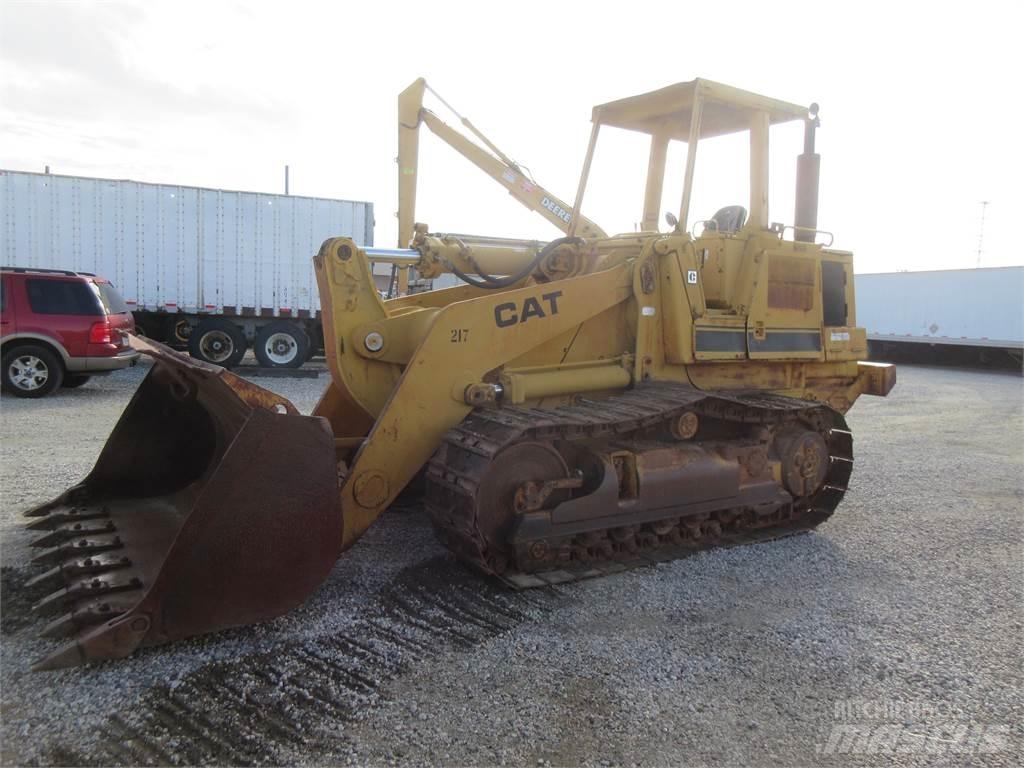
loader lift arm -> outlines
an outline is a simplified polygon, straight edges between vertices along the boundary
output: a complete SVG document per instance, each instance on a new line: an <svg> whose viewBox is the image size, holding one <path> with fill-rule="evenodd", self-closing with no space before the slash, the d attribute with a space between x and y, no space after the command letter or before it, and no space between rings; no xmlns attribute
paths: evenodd
<svg viewBox="0 0 1024 768"><path fill-rule="evenodd" d="M399 153L397 158L399 173L398 247L407 248L414 235L415 209L418 167L419 129L422 124L506 189L517 200L529 209L538 213L564 233L568 233L571 219L576 218L576 234L585 238L601 238L607 235L597 224L583 216L574 216L570 205L538 184L469 121L450 106L420 77L398 96L399 126ZM425 90L430 91L459 118L463 126L485 145L486 149L468 138L422 105Z"/></svg>

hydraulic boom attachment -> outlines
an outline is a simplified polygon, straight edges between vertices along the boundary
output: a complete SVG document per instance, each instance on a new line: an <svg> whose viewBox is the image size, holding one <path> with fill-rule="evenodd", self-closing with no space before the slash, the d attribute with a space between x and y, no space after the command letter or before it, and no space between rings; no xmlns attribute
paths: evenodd
<svg viewBox="0 0 1024 768"><path fill-rule="evenodd" d="M563 233L567 233L573 214L572 206L541 186L518 164L498 148L466 118L462 116L420 78L400 94L398 100L399 124L399 152L397 160L399 168L399 222L398 245L403 248L411 241L414 233L416 192L418 175L419 129L423 124L455 150L508 190L509 194L526 207L540 214ZM424 91L429 91L459 119L462 125L482 143L482 147L444 122L433 112L423 107ZM606 237L604 231L591 220L579 216L577 234L586 238Z"/></svg>

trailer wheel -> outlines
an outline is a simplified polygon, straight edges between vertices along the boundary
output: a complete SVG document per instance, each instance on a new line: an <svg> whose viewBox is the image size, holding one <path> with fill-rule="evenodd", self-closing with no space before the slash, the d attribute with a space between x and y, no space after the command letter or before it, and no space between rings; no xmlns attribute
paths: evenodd
<svg viewBox="0 0 1024 768"><path fill-rule="evenodd" d="M297 368L308 360L310 348L310 340L306 332L296 324L286 321L276 321L261 328L256 336L254 344L254 353L260 364L266 367L287 368Z"/></svg>
<svg viewBox="0 0 1024 768"><path fill-rule="evenodd" d="M165 332L165 324L159 320L148 315L141 318L137 314L135 317L135 335L155 341L160 342L168 341L168 337Z"/></svg>
<svg viewBox="0 0 1024 768"><path fill-rule="evenodd" d="M182 347L188 347L191 352L190 341L194 329L187 318L177 317L172 316L167 321L165 328L165 336L168 342L173 346Z"/></svg>
<svg viewBox="0 0 1024 768"><path fill-rule="evenodd" d="M241 330L233 323L222 318L207 318L199 323L189 336L188 343L189 354L197 359L227 368L232 368L240 362L246 350L246 340Z"/></svg>

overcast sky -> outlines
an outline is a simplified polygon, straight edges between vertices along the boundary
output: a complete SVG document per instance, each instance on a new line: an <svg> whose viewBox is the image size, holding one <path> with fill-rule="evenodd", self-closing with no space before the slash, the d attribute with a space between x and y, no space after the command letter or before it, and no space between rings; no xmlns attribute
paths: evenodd
<svg viewBox="0 0 1024 768"><path fill-rule="evenodd" d="M283 165L291 164L293 193L371 201L376 205L376 244L393 246L396 235L396 95L420 75L548 188L568 200L575 192L593 105L701 76L801 104L820 102L822 123L817 146L823 157L819 226L836 234L835 246L854 250L858 272L976 266L982 200L989 200L981 265L1024 264L1018 221L1024 211L1024 164L1021 147L1024 3L1018 2L676 2L369 2L24 2L0 0L0 167L147 181L272 192L283 192ZM558 233L432 136L423 135L418 218L436 230L549 239ZM648 140L611 130L601 138L584 212L608 231L630 231L640 218ZM719 206L747 202L746 143L725 137L701 148L691 220L709 217ZM802 131L795 125L773 129L771 220L792 222L792 182ZM685 147L672 150L664 207L677 209Z"/></svg>

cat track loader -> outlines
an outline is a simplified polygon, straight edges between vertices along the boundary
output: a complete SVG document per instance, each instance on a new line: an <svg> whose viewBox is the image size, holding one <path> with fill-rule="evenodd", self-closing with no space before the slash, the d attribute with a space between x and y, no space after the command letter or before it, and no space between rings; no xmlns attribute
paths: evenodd
<svg viewBox="0 0 1024 768"><path fill-rule="evenodd" d="M554 213L562 235L546 244L438 234L416 224L397 250L361 248L349 238L328 239L314 258L331 382L309 417L282 398L223 370L139 338L131 343L154 364L112 433L92 473L61 496L27 513L39 532L38 611L54 616L44 632L64 642L36 668L47 669L125 656L135 649L278 616L301 603L415 476L425 475L424 506L443 541L469 565L518 589L596 576L716 547L767 539L813 528L835 512L853 470L852 437L843 415L861 394L886 395L896 381L893 367L866 362L866 333L856 325L852 254L820 244L831 237L817 229L818 156L814 151L817 110L700 79L598 106L575 200ZM608 236L579 214L599 133L611 129L638 131L651 137L641 231ZM739 132L750 134L750 201L687 227L699 140ZM792 225L772 224L768 217L768 145L770 125L801 120L805 152L797 160L797 201ZM455 272L464 285L383 301L375 289L370 262L383 258L430 277ZM683 198L667 232L657 230L667 149L670 141L687 142ZM415 184L415 159L400 151L401 188ZM400 132L417 130L415 110L400 121ZM414 148L415 138L403 133L399 145Z"/></svg>

